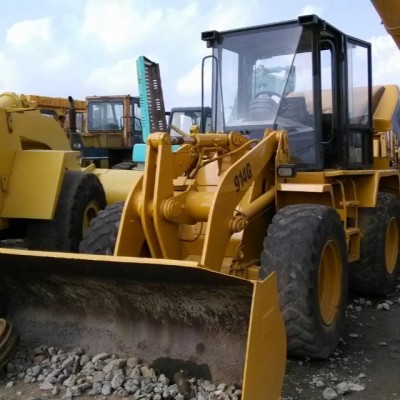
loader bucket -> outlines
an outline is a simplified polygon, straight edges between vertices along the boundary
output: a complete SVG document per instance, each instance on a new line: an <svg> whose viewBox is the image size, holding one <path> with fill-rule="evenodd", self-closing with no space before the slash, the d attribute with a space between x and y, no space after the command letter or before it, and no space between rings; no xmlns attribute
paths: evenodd
<svg viewBox="0 0 400 400"><path fill-rule="evenodd" d="M124 357L135 356L162 372L171 375L180 370L185 370L194 376L206 378L215 382L242 385L242 399L251 400L279 399L285 369L286 345L283 323L279 310L275 274L262 281L250 281L201 268L194 262L109 256L39 252L9 249L0 249L0 263L1 305L7 307L6 319L14 326L23 344L32 347L44 344L68 349L82 347L89 353L94 354L106 351Z"/></svg>

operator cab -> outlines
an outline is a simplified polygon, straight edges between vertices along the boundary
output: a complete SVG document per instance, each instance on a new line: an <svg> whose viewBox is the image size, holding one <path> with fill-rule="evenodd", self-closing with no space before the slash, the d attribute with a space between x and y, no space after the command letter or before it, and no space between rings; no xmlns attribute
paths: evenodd
<svg viewBox="0 0 400 400"><path fill-rule="evenodd" d="M212 31L203 33L202 37L213 50L213 128L217 131L239 131L253 138L262 138L266 128L283 129L288 131L289 144L292 162L296 165L298 170L349 169L369 168L372 164L371 51L369 43L347 36L315 15L309 15L291 21L222 32Z"/></svg>

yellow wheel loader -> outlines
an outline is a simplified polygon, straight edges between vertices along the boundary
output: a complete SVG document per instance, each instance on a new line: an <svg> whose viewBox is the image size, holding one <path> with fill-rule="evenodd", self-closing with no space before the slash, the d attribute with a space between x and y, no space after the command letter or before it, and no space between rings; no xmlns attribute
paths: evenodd
<svg viewBox="0 0 400 400"><path fill-rule="evenodd" d="M399 272L400 216L398 154L398 122L399 92L396 86L371 87L371 44L346 35L313 14L285 22L223 32L209 31L201 36L212 50L213 80L213 133L200 134L193 128L190 136L179 138L160 132L149 135L144 173L132 186L125 203L106 207L91 224L79 248L88 254L54 253L1 249L0 277L3 305L7 307L6 317L18 330L21 342L31 346L42 344L67 347L83 346L90 353L103 350L123 357L134 355L169 375L182 369L198 377L242 385L242 400L279 399L285 370L286 345L290 355L324 358L333 353L342 332L348 286L369 293L387 293ZM171 145L182 145L173 153Z"/></svg>
<svg viewBox="0 0 400 400"><path fill-rule="evenodd" d="M91 166L85 169L80 169L79 153L71 151L69 142L64 131L56 120L48 116L42 115L42 110L38 105L30 103L26 96L13 93L2 93L0 97L0 139L2 155L0 159L0 240L17 239L25 239L25 246L30 249L60 251L77 251L84 230L88 228L91 219L108 203L123 200L127 194L127 188L134 178L123 172L117 176L115 171L95 169ZM56 102L53 108L62 107Z"/></svg>

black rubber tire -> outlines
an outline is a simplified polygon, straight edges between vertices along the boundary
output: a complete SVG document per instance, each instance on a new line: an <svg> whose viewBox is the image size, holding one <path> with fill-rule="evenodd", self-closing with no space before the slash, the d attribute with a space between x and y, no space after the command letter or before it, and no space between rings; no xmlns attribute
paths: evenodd
<svg viewBox="0 0 400 400"><path fill-rule="evenodd" d="M79 244L82 239L83 231L89 227L89 218L94 218L100 210L106 206L106 199L104 190L100 181L94 174L86 173L79 171L66 171L53 220L46 221L42 220L31 220L28 222L26 242L28 249L37 250L54 251L79 252Z"/></svg>
<svg viewBox="0 0 400 400"><path fill-rule="evenodd" d="M394 218L396 219L398 232L400 232L400 202L397 196L391 193L382 192L378 193L377 204L375 208L359 208L359 224L361 231L361 237L360 260L350 266L350 289L359 292L375 295L387 295L396 283L396 279L399 274L400 270L400 236L397 237L398 243L395 249L398 251L395 262L390 273L386 267L387 260L385 254L386 234L390 221Z"/></svg>
<svg viewBox="0 0 400 400"><path fill-rule="evenodd" d="M81 253L94 254L101 254L112 255L114 251L119 226L123 209L124 203L122 202L109 205L103 210L99 212L98 216L92 220L89 228L85 233L83 239L80 244L79 250Z"/></svg>
<svg viewBox="0 0 400 400"><path fill-rule="evenodd" d="M268 229L261 258L261 264L260 277L263 279L275 270L277 276L281 310L285 321L288 349L288 356L307 357L317 359L325 359L330 356L335 349L340 339L344 322L348 290L348 277L346 244L343 226L336 211L330 207L318 205L296 205L283 208L275 215ZM336 298L334 302L332 321L327 325L322 319L319 298L319 275L322 254L328 243L337 250L338 271Z"/></svg>

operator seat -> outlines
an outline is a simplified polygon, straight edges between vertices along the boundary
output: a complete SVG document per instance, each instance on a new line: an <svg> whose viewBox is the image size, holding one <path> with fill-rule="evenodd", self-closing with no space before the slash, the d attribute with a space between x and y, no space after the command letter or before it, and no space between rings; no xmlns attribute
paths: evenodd
<svg viewBox="0 0 400 400"><path fill-rule="evenodd" d="M304 97L299 96L297 97L287 97L282 99L279 114L279 116L285 118L290 119L294 121L299 124L308 125L309 121L309 115L307 111L306 102Z"/></svg>
<svg viewBox="0 0 400 400"><path fill-rule="evenodd" d="M274 118L276 114L278 109L278 104L269 96L265 95L261 95L252 99L249 104L248 111L248 116L250 120L268 120Z"/></svg>

